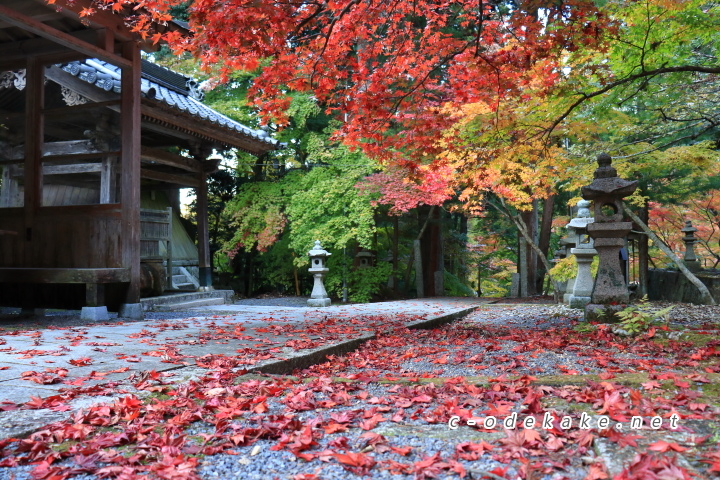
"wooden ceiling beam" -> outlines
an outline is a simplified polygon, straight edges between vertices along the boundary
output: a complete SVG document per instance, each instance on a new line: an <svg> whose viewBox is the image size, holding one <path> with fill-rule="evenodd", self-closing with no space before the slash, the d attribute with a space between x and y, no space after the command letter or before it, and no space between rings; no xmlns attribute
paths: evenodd
<svg viewBox="0 0 720 480"><path fill-rule="evenodd" d="M200 180L195 177L187 175L181 175L173 174L142 168L141 171L141 178L154 180L167 183L180 185L186 187L198 188L200 185Z"/></svg>
<svg viewBox="0 0 720 480"><path fill-rule="evenodd" d="M24 66L24 60L28 57L63 54L76 51L46 38L35 38L6 43L0 43L0 57L3 63L10 63L22 61ZM69 34L78 40L86 42L91 42L97 39L98 35L96 31L86 29L75 32Z"/></svg>
<svg viewBox="0 0 720 480"><path fill-rule="evenodd" d="M188 171L197 173L202 170L202 165L196 160L159 149L148 147L142 147L141 152L141 158L143 161L155 163L174 167Z"/></svg>
<svg viewBox="0 0 720 480"><path fill-rule="evenodd" d="M89 16L80 18L80 13L84 8L88 6L88 2L61 0L57 0L54 4L54 9L57 14L88 24L93 28L108 28L120 41L133 41L139 38L131 32L130 28L126 25L122 16L106 10L95 9L95 13ZM24 3L42 4L47 8L53 8L52 6L48 7L46 0L23 0Z"/></svg>
<svg viewBox="0 0 720 480"><path fill-rule="evenodd" d="M0 4L0 14L7 23L32 33L39 36L53 41L61 45L81 53L85 54L90 57L94 57L126 69L132 68L132 62L120 56L89 43L78 39L70 34L63 32L19 12Z"/></svg>

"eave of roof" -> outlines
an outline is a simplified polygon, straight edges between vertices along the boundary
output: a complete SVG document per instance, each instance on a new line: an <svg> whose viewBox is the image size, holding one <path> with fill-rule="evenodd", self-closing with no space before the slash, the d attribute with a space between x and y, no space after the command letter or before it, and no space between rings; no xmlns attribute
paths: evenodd
<svg viewBox="0 0 720 480"><path fill-rule="evenodd" d="M202 94L196 89L193 80L143 60L143 72L141 78L141 90L145 98L155 103L165 106L182 114L188 115L194 120L219 129L225 134L216 136L215 141L256 154L283 147L278 141L272 138L263 130L252 129L219 113L201 102ZM118 67L97 59L87 59L60 65L62 69L84 81L108 92L119 93L121 88L121 73ZM192 127L183 122L178 122L177 126L186 131L192 131ZM241 137L234 142L229 140L228 134ZM248 148L248 142L256 144L258 148ZM185 86L181 85L185 78ZM207 133L202 136L208 137Z"/></svg>

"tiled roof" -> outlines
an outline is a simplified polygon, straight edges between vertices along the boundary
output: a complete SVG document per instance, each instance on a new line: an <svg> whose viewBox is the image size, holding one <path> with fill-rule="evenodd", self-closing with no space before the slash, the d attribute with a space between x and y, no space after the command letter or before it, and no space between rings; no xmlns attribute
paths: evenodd
<svg viewBox="0 0 720 480"><path fill-rule="evenodd" d="M141 90L145 97L159 101L177 110L188 113L206 121L273 147L281 146L277 140L273 139L262 129L252 129L223 115L202 103L203 94L199 90L195 81L189 78L144 60L142 61ZM87 59L60 65L63 70L106 91L120 92L121 84L121 68L97 59Z"/></svg>

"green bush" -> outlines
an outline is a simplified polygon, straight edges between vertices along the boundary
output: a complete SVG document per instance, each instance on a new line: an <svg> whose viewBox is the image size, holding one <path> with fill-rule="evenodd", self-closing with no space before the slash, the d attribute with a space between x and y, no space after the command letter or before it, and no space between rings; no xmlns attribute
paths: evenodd
<svg viewBox="0 0 720 480"><path fill-rule="evenodd" d="M444 271L444 291L445 295L449 296L460 297L471 297L476 296L476 292L471 288L464 284L454 275L447 271Z"/></svg>

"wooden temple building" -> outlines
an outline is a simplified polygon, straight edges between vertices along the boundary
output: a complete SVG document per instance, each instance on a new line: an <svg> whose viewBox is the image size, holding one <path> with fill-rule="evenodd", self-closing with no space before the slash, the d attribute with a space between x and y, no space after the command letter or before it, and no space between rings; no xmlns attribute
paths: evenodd
<svg viewBox="0 0 720 480"><path fill-rule="evenodd" d="M58 0L51 6L44 0L0 0L0 307L58 308L103 307L137 317L145 262L163 262L171 279L173 243L177 253L183 230L172 218L177 216L179 188L194 188L197 196L198 250L183 248L185 259L196 268L195 287L209 287L212 283L208 238L207 175L218 167L218 160L209 159L212 153L238 149L260 157L280 146L263 131L250 129L201 104L202 95L194 81L142 59L140 50L151 51L157 48L132 32L123 15L100 9L93 16L80 18L81 9L91 6L89 0ZM157 29L184 29L182 24L156 25Z"/></svg>

